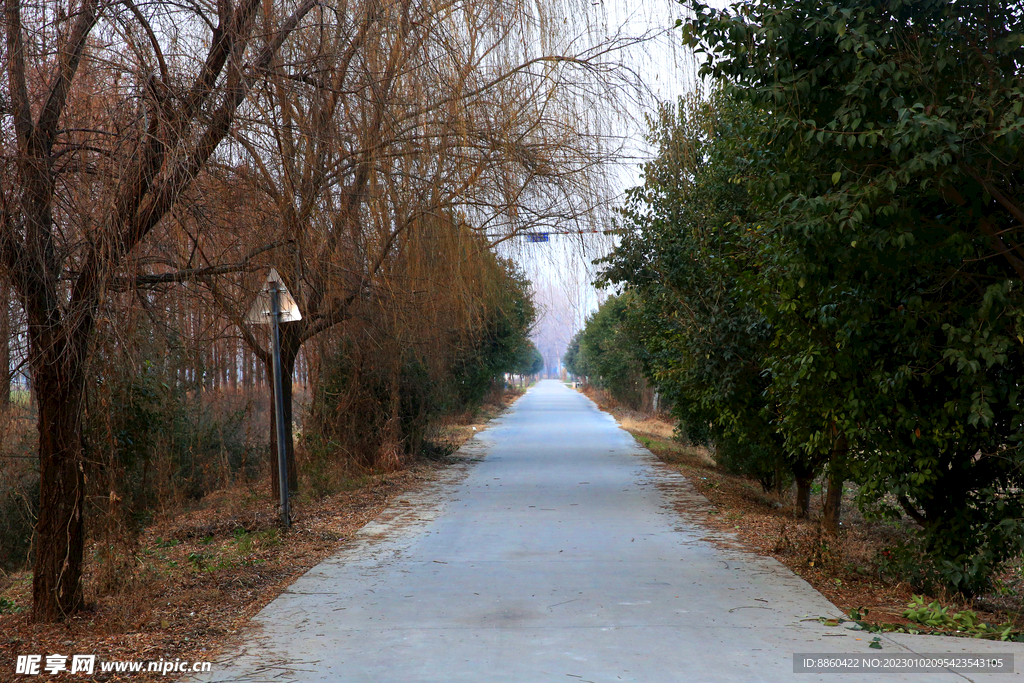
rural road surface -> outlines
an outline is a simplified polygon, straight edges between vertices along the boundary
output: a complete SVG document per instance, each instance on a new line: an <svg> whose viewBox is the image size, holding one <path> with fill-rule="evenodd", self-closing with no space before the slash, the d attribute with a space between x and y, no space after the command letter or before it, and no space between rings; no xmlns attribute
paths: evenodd
<svg viewBox="0 0 1024 683"><path fill-rule="evenodd" d="M793 673L793 653L861 653L892 656L920 653L1015 652L1017 672L1024 668L1024 646L921 636L883 636L883 650L868 650L870 636L818 623L816 616L842 616L831 603L775 560L719 547L705 539L708 531L674 510L674 500L698 507L707 503L680 477L666 470L589 400L554 380L539 383L463 450L469 462L424 492L404 499L367 527L353 545L308 572L256 617L258 627L214 665L210 681L330 681L378 683L491 683L806 681L1023 681L1022 674L845 674Z"/></svg>

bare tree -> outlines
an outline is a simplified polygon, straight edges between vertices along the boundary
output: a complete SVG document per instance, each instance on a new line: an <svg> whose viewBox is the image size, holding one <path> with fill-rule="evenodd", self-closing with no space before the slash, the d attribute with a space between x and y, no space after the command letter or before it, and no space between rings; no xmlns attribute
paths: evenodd
<svg viewBox="0 0 1024 683"><path fill-rule="evenodd" d="M355 0L320 5L299 38L278 54L256 96L245 107L220 171L224 186L250 186L259 206L272 207L277 219L253 221L249 207L235 224L250 224L252 237L228 251L217 251L195 272L236 323L250 350L266 364L271 357L259 330L250 328L241 318L261 281L259 275L244 275L231 282L202 275L222 272L221 263L250 263L253 246L264 245L260 261L276 267L298 299L304 319L282 326L283 383L290 484L297 484L291 429L291 375L302 344L352 316L353 303L384 288L389 259L411 241L404 234L426 224L424 218L455 215L495 243L527 231L570 231L597 220L611 198L603 165L615 156L616 147L599 120L600 104L625 78L607 57L626 41L616 38L572 52L553 38L565 24L536 15L534 4L517 2L448 2ZM141 277L140 282L168 282L168 275ZM190 244L181 257L193 257L196 245ZM276 443L276 422L271 420L271 444ZM270 468L276 496L276 468Z"/></svg>
<svg viewBox="0 0 1024 683"><path fill-rule="evenodd" d="M1 92L3 145L0 186L0 263L28 318L30 368L38 405L40 513L37 525L33 585L34 619L51 621L78 609L82 602L83 522L82 407L94 329L112 279L135 270L134 258L155 228L210 159L230 129L242 102L295 28L316 3L304 0L292 5L272 27L259 26L262 4L256 0L202 4L152 3L141 7L130 0L80 0L68 4L25 4L20 0L5 0L3 63L6 79Z"/></svg>

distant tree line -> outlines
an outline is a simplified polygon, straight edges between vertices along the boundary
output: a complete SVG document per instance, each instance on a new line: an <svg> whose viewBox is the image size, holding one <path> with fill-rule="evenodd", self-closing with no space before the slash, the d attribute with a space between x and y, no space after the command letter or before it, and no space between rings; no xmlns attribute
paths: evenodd
<svg viewBox="0 0 1024 683"><path fill-rule="evenodd" d="M579 330L570 341L563 359L566 370L575 377L605 391L616 401L634 409L641 409L649 402L647 381L637 355L636 342L636 330L631 329L634 318L628 314L628 303L632 297L628 293L620 297L613 296L608 298L595 313L589 316L583 329Z"/></svg>

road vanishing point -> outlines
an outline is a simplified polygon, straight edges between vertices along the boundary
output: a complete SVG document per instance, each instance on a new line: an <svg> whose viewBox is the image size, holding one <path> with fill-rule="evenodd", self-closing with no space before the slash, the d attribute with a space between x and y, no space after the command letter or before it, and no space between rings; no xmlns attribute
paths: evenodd
<svg viewBox="0 0 1024 683"><path fill-rule="evenodd" d="M379 683L535 683L869 681L932 683L974 681L1024 681L1020 673L794 673L795 653L857 653L893 657L924 653L1015 653L1017 672L1024 668L1024 646L947 637L882 634L882 650L868 649L873 635L824 625L817 618L842 617L842 612L778 561L741 550L697 523L698 511L709 504L681 476L662 465L586 398L558 381L541 381L459 452L463 460L418 494L405 496L363 529L353 543L302 576L255 617L256 626L216 662L206 681L329 681Z"/></svg>

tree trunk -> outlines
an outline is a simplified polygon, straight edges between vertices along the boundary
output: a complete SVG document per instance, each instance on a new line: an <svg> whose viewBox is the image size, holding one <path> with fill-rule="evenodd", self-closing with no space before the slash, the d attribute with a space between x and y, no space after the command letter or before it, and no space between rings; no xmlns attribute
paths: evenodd
<svg viewBox="0 0 1024 683"><path fill-rule="evenodd" d="M844 485L844 477L839 467L831 467L827 492L823 511L822 524L825 531L831 534L838 534L841 514L841 503Z"/></svg>
<svg viewBox="0 0 1024 683"><path fill-rule="evenodd" d="M10 284L3 280L0 284L0 412L4 412L10 406L11 398L11 382L13 378L10 370L11 362L12 327L11 322L12 313L10 303L11 293Z"/></svg>
<svg viewBox="0 0 1024 683"><path fill-rule="evenodd" d="M829 481L823 513L822 524L826 532L833 534L838 534L841 515L841 506L846 470L844 462L846 456L847 444L845 437L839 437L836 442L831 455L829 467Z"/></svg>
<svg viewBox="0 0 1024 683"><path fill-rule="evenodd" d="M81 421L84 387L81 358L74 358L70 352L64 359L56 359L49 353L33 354L33 376L38 406L38 419L40 478L39 514L36 526L34 571L33 576L33 619L52 623L82 607L83 595L81 580L83 567L84 529L83 519L85 486L83 464ZM41 343L36 338L32 343L37 346Z"/></svg>
<svg viewBox="0 0 1024 683"><path fill-rule="evenodd" d="M796 476L796 505L798 518L806 518L809 513L809 508L813 476Z"/></svg>
<svg viewBox="0 0 1024 683"><path fill-rule="evenodd" d="M785 487L784 482L785 476L785 460L783 455L780 451L776 458L774 470L774 490L780 501L784 501L785 497Z"/></svg>
<svg viewBox="0 0 1024 683"><path fill-rule="evenodd" d="M232 390L237 390L239 383L239 351L237 341L233 338L229 340L228 371L228 383Z"/></svg>
<svg viewBox="0 0 1024 683"><path fill-rule="evenodd" d="M811 492L811 488L815 474L815 468L801 458L794 458L791 467L796 483L796 505L798 518L806 518L809 513L809 509Z"/></svg>

